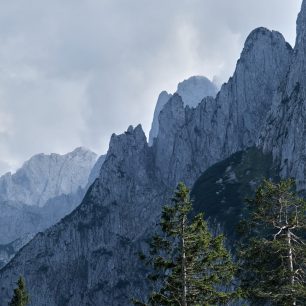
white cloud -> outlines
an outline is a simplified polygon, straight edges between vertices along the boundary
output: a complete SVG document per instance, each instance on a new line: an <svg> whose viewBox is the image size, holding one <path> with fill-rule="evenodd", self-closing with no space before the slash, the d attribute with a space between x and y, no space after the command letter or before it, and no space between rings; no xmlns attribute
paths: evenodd
<svg viewBox="0 0 306 306"><path fill-rule="evenodd" d="M56 152L63 153L81 145L91 148L99 153L106 152L111 132L121 133L130 124L142 123L148 133L157 96L163 90L174 91L178 82L192 75L202 74L212 78L216 75L224 82L233 71L246 37L251 30L258 26L264 26L281 31L290 42L294 43L295 31L295 20L302 0L178 0L86 0L33 0L25 1L17 0L0 2L0 173L21 164L26 159L38 152Z"/></svg>

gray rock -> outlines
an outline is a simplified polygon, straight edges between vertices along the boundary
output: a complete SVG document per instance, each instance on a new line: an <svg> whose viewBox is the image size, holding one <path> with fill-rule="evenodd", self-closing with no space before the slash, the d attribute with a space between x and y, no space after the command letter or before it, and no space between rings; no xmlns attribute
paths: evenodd
<svg viewBox="0 0 306 306"><path fill-rule="evenodd" d="M107 155L101 155L97 160L91 171L89 175L87 186L85 189L87 190L92 184L100 175L100 171L103 164L105 160L106 156Z"/></svg>
<svg viewBox="0 0 306 306"><path fill-rule="evenodd" d="M13 260L1 270L0 283L0 298L8 299L11 294L11 290L19 274L25 275L30 292L32 305L125 305L132 298L136 288L142 288L139 284L139 267L136 253L139 249L139 242L149 229L153 228L162 201L165 187L159 183L155 175L152 151L148 146L145 136L140 126L134 129L130 128L125 134L117 136L113 135L110 143L110 147L99 178L91 187L79 208L56 225L44 232L39 234L17 254ZM143 205L150 202L149 206Z"/></svg>
<svg viewBox="0 0 306 306"><path fill-rule="evenodd" d="M263 127L261 136L258 145L264 148L265 151L273 152L274 159L280 163L282 169L281 174L284 177L292 177L296 178L298 189L306 189L305 179L306 169L306 149L305 145L306 133L306 56L306 1L303 1L302 8L297 21L297 37L291 64L288 70L288 74L282 83L273 102L273 107L270 112L267 122Z"/></svg>
<svg viewBox="0 0 306 306"><path fill-rule="evenodd" d="M203 76L193 76L178 84L176 93L180 95L184 103L184 106L196 107L204 98L208 96L215 97L218 91L217 86L207 78ZM149 145L153 145L153 140L157 137L159 128L159 123L158 119L161 111L165 105L170 99L173 96L165 91L163 91L159 96L154 113L151 129L149 135Z"/></svg>
<svg viewBox="0 0 306 306"><path fill-rule="evenodd" d="M153 143L153 140L157 137L159 128L159 123L158 121L159 115L161 111L165 105L173 95L169 94L165 91L162 92L161 92L158 98L154 113L153 119L150 132L149 133L149 143L150 147Z"/></svg>
<svg viewBox="0 0 306 306"><path fill-rule="evenodd" d="M8 262L9 262L20 249L32 239L34 235L32 234L27 234L17 239L10 243L2 245L0 245L0 269Z"/></svg>
<svg viewBox="0 0 306 306"><path fill-rule="evenodd" d="M164 107L159 117L159 133L155 145L156 155L155 163L165 184L173 187L181 179L191 186L197 177L212 164L229 156L233 153L254 145L257 141L262 127L264 125L267 113L271 107L273 98L281 82L284 78L288 70L292 51L281 34L262 28L258 28L249 35L234 74L228 83L224 84L215 99L209 97L204 99L196 108L185 107L179 95L174 95Z"/></svg>
<svg viewBox="0 0 306 306"><path fill-rule="evenodd" d="M96 161L98 155L84 148L76 148L73 152L62 155L52 153L51 155L39 154L34 156L29 160L14 174L8 173L0 178L0 201L10 201L19 202L28 205L42 206L51 198L64 194L70 194L76 192L79 187L83 188L87 185L90 172Z"/></svg>

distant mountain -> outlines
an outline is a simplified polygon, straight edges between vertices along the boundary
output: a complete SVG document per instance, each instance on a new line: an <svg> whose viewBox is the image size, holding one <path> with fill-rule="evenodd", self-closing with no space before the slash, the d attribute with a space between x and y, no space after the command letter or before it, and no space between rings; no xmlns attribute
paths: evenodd
<svg viewBox="0 0 306 306"><path fill-rule="evenodd" d="M210 96L215 97L218 91L217 87L207 78L203 76L193 76L182 82L178 84L176 93L181 96L185 106L195 107L206 97ZM153 145L153 139L157 137L159 128L159 115L165 105L170 99L172 96L172 94L168 94L165 90L159 96L155 109L151 129L149 135L149 145Z"/></svg>
<svg viewBox="0 0 306 306"><path fill-rule="evenodd" d="M83 148L77 148L72 152L64 155L54 154L49 155L41 154L36 155L28 161L14 174L8 173L0 178L0 248L1 252L0 259L0 267L4 264L26 243L38 232L44 230L58 221L73 210L76 206L80 204L88 187L99 174L96 169L101 167L104 158L99 159L96 164L97 156L95 153Z"/></svg>
<svg viewBox="0 0 306 306"><path fill-rule="evenodd" d="M77 191L79 187L83 188L87 185L90 172L96 161L97 155L89 150L82 148L78 148L73 151L64 155L55 154L53 153L49 155L41 154L35 155L29 160L14 174L8 173L0 178L0 201L8 201L19 202L27 205L44 206L49 199L64 194L71 194Z"/></svg>
<svg viewBox="0 0 306 306"><path fill-rule="evenodd" d="M306 60L306 1L303 1L302 8L297 21L297 32L296 43L292 57L290 66L284 79L280 85L273 101L273 106L270 111L266 123L263 127L263 130L258 145L263 148L265 152L272 152L274 159L279 160L281 164L281 174L285 177L295 177L298 189L306 189Z"/></svg>
<svg viewBox="0 0 306 306"><path fill-rule="evenodd" d="M185 106L196 107L204 98L209 96L215 98L219 90L214 83L207 78L203 76L193 76L179 83L177 89L176 93L181 96Z"/></svg>

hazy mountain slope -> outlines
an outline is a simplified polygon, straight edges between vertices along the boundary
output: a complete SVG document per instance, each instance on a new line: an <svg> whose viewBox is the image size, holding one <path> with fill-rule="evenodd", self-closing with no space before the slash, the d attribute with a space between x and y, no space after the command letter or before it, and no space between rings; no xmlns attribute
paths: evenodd
<svg viewBox="0 0 306 306"><path fill-rule="evenodd" d="M306 171L306 102L306 1L303 1L302 8L297 21L297 37L291 64L286 80L282 83L274 100L274 104L269 116L267 123L264 127L262 135L260 140L259 145L263 147L265 151L272 151L275 159L281 162L282 176L291 176L297 178L298 189L305 189L306 185L305 181Z"/></svg>
<svg viewBox="0 0 306 306"><path fill-rule="evenodd" d="M2 258L0 267L8 261L23 245L29 241L29 237L33 237L37 232L42 231L59 221L63 217L72 211L76 206L80 204L85 194L85 189L88 185L89 176L92 181L98 176L95 169L101 167L102 159L99 160L99 164L93 169L92 168L96 159L96 154L83 148L79 148L65 155L52 154L50 155L40 154L33 157L28 161L14 175L6 174L0 178L0 247L2 250ZM38 181L46 185L43 191L40 184L36 187ZM13 248L7 246L12 245L13 241L18 241ZM27 201L26 203L20 201Z"/></svg>
<svg viewBox="0 0 306 306"><path fill-rule="evenodd" d="M97 155L89 150L82 148L77 148L72 152L62 155L52 153L51 155L39 154L34 156L29 160L14 174L8 173L0 178L0 201L11 201L18 202L29 205L43 206L51 198L64 194L70 194L76 192L79 187L85 187L88 181L89 174L97 159Z"/></svg>

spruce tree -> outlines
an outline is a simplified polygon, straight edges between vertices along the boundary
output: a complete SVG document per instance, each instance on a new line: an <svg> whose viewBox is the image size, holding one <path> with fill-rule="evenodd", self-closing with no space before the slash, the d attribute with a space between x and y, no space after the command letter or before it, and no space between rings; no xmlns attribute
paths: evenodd
<svg viewBox="0 0 306 306"><path fill-rule="evenodd" d="M10 303L9 302L9 306L24 306L28 305L29 301L29 297L27 292L24 278L21 276L20 276L17 283L17 288L14 289L14 294Z"/></svg>
<svg viewBox="0 0 306 306"><path fill-rule="evenodd" d="M306 221L305 216L306 202L294 193L294 181L290 179L276 184L266 180L262 184L257 190L255 198L249 202L250 213L249 218L245 219L244 228L246 231L246 238L240 249L241 267L240 271L241 285L246 297L255 305L306 305L306 279L305 275L306 261L306 248L305 239Z"/></svg>
<svg viewBox="0 0 306 306"><path fill-rule="evenodd" d="M189 214L192 208L192 204L190 200L188 188L182 183L180 183L172 200L172 205L163 208L160 224L160 234L156 234L152 239L150 243L150 251L148 256L143 255L143 259L151 266L153 272L148 275L152 290L146 303L134 301L135 305L178 305L182 306L193 305L217 305L225 304L236 296L236 292L230 290L228 285L233 281L233 276L235 272L235 267L228 252L224 246L224 239L221 235L214 237L210 234L207 224L203 218L203 214L198 214L191 222L189 219Z"/></svg>

